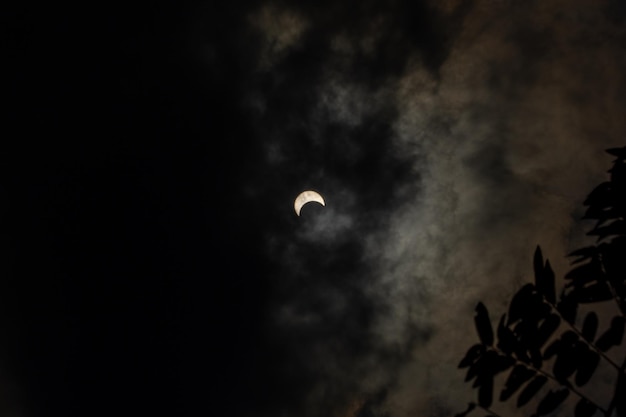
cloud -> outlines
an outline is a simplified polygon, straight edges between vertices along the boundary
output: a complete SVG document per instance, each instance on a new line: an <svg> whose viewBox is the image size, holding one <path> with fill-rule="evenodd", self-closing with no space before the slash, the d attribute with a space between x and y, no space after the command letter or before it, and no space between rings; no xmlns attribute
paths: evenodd
<svg viewBox="0 0 626 417"><path fill-rule="evenodd" d="M296 46L309 25L303 17L293 10L281 8L274 4L269 3L262 6L260 10L250 16L249 21L263 36L261 59L259 63L261 68L270 68L287 53L292 48Z"/></svg>

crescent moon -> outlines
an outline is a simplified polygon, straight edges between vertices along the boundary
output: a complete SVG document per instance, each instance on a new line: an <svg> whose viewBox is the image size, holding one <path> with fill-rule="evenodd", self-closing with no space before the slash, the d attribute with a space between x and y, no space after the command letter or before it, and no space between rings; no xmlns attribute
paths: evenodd
<svg viewBox="0 0 626 417"><path fill-rule="evenodd" d="M304 191L297 196L294 202L294 208L297 215L300 216L300 212L303 206L307 203L312 202L316 202L325 207L325 202L323 198L320 194L316 192L311 190L306 190L308 191Z"/></svg>

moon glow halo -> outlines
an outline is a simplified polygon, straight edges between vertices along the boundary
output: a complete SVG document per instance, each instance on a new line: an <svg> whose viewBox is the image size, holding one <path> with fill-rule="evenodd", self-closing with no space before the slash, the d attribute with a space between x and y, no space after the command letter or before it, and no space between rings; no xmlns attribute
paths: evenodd
<svg viewBox="0 0 626 417"><path fill-rule="evenodd" d="M310 202L316 202L325 207L325 202L323 198L320 194L316 192L311 190L306 190L308 191L304 191L297 196L294 202L294 208L297 215L300 216L300 211L304 205Z"/></svg>

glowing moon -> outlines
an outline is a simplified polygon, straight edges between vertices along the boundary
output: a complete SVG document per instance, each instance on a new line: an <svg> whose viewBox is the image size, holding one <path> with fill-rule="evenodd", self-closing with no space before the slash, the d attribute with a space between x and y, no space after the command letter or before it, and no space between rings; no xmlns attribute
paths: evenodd
<svg viewBox="0 0 626 417"><path fill-rule="evenodd" d="M311 190L307 190L298 195L294 203L294 208L297 215L300 216L300 212L303 206L307 203L312 202L316 202L325 207L325 202L323 198L320 194L316 192Z"/></svg>

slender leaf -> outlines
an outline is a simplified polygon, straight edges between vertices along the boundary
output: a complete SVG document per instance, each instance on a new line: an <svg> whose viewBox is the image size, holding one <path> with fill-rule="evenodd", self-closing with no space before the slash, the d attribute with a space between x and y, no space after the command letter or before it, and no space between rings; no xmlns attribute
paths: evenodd
<svg viewBox="0 0 626 417"><path fill-rule="evenodd" d="M515 294L509 306L508 319L507 324L509 325L523 318L527 311L528 305L532 300L532 296L535 289L534 284L526 284Z"/></svg>
<svg viewBox="0 0 626 417"><path fill-rule="evenodd" d="M609 349L614 346L619 346L622 341L624 333L624 318L621 316L617 316L612 319L610 327L598 338L595 344L600 351L605 352Z"/></svg>
<svg viewBox="0 0 626 417"><path fill-rule="evenodd" d="M483 355L477 371L477 378L472 387L477 387L484 383L487 378L492 378L496 375L509 369L514 365L515 361L512 357L502 355L495 351L490 350Z"/></svg>
<svg viewBox="0 0 626 417"><path fill-rule="evenodd" d="M575 382L577 386L582 386L589 382L594 373L597 368L600 361L600 356L596 352L589 349L586 345L581 344L578 350L579 352L578 368L575 377Z"/></svg>
<svg viewBox="0 0 626 417"><path fill-rule="evenodd" d="M626 147L621 147L623 148L614 148L606 149L606 152L621 159L626 159Z"/></svg>
<svg viewBox="0 0 626 417"><path fill-rule="evenodd" d="M575 408L575 417L591 417L596 413L597 407L593 404L584 398L581 398L578 402Z"/></svg>
<svg viewBox="0 0 626 417"><path fill-rule="evenodd" d="M551 303L555 305L556 299L555 275L548 259L545 266L542 282L542 291L547 300Z"/></svg>
<svg viewBox="0 0 626 417"><path fill-rule="evenodd" d="M537 339L538 334L537 327L537 317L533 317L519 322L515 327L514 332L518 337L519 342L517 351L521 356L530 360L535 368L540 368L542 359L541 355L537 347L539 343ZM528 360L524 359L524 360L527 364Z"/></svg>
<svg viewBox="0 0 626 417"><path fill-rule="evenodd" d="M610 196L610 192L611 186L610 182L604 182L599 185L590 193L586 199L583 204L586 206L594 205L597 206L609 206L612 202Z"/></svg>
<svg viewBox="0 0 626 417"><path fill-rule="evenodd" d="M484 361L484 356L480 356L469 368L466 375L465 380L465 382L468 382L475 378L478 374L482 368L482 364Z"/></svg>
<svg viewBox="0 0 626 417"><path fill-rule="evenodd" d="M535 285L537 289L549 302L553 304L556 302L555 283L555 276L548 260L546 261L544 266L543 258L540 247L537 246L534 257L534 261Z"/></svg>
<svg viewBox="0 0 626 417"><path fill-rule="evenodd" d="M531 346L528 350L530 358L532 364L535 368L539 369L541 368L543 363L543 359L542 355L540 351L537 347L533 346Z"/></svg>
<svg viewBox="0 0 626 417"><path fill-rule="evenodd" d="M561 321L560 317L556 314L550 314L541 324L538 329L536 333L536 348L542 348L547 341L554 333L560 325Z"/></svg>
<svg viewBox="0 0 626 417"><path fill-rule="evenodd" d="M562 342L560 339L557 339L552 342L545 350L543 354L543 358L546 360L550 359L561 352L561 348Z"/></svg>
<svg viewBox="0 0 626 417"><path fill-rule="evenodd" d="M586 214L590 216L593 214L593 218L598 219L593 229L596 229L605 224L610 220L614 220L620 216L619 210L613 207L608 209L598 210L594 210L590 207Z"/></svg>
<svg viewBox="0 0 626 417"><path fill-rule="evenodd" d="M590 342L593 342L598 328L598 323L599 323L597 314L594 312L589 312L585 318L582 330L582 334L585 339Z"/></svg>
<svg viewBox="0 0 626 417"><path fill-rule="evenodd" d="M478 402L481 407L487 408L491 406L493 398L493 385L494 381L493 376L485 380L483 384L479 387L478 398Z"/></svg>
<svg viewBox="0 0 626 417"><path fill-rule="evenodd" d="M544 385L547 381L547 377L540 375L534 378L524 389L520 394L517 401L517 408L521 407L528 403L532 398Z"/></svg>
<svg viewBox="0 0 626 417"><path fill-rule="evenodd" d="M562 383L566 383L569 377L575 373L577 369L577 364L575 358L572 354L571 350L563 350L564 353L557 357L554 365L553 372L556 379Z"/></svg>
<svg viewBox="0 0 626 417"><path fill-rule="evenodd" d="M569 294L562 294L560 300L557 305L557 309L563 318L568 322L572 324L575 322L577 313L578 304L574 298Z"/></svg>
<svg viewBox="0 0 626 417"><path fill-rule="evenodd" d="M492 378L492 375L485 371L484 368L480 368L482 369L479 369L478 374L474 381L472 385L472 388L476 388L481 386L485 381L486 379L491 378Z"/></svg>
<svg viewBox="0 0 626 417"><path fill-rule="evenodd" d="M529 316L523 320L519 321L514 328L513 332L517 337L521 345L526 348L535 344L533 339L536 333L537 320L532 320Z"/></svg>
<svg viewBox="0 0 626 417"><path fill-rule="evenodd" d="M621 344L624 336L624 332L625 328L626 320L623 316L615 316L612 320L611 324L611 328L614 329L614 344L617 346Z"/></svg>
<svg viewBox="0 0 626 417"><path fill-rule="evenodd" d="M545 415L550 413L553 411L569 396L570 392L567 388L560 389L562 390L554 391L550 390L548 393L539 404L536 413L537 416Z"/></svg>
<svg viewBox="0 0 626 417"><path fill-rule="evenodd" d="M573 331L566 331L561 337L556 360L553 369L553 373L556 379L562 382L566 382L568 378L576 372L578 364L578 359L577 357L579 344L578 337Z"/></svg>
<svg viewBox="0 0 626 417"><path fill-rule="evenodd" d="M565 345L573 345L579 340L578 336L574 331L568 330L569 331L565 331L561 336L561 339Z"/></svg>
<svg viewBox="0 0 626 417"><path fill-rule="evenodd" d="M498 341L497 346L500 350L507 354L511 354L515 349L517 344L517 340L512 330L505 325L506 319L506 315L503 315L498 325L497 334Z"/></svg>
<svg viewBox="0 0 626 417"><path fill-rule="evenodd" d="M536 248L533 259L533 264L535 276L536 278L543 273L544 263L542 252L540 247L539 244ZM539 287L539 284L538 286L536 282L536 286Z"/></svg>
<svg viewBox="0 0 626 417"><path fill-rule="evenodd" d="M614 209L614 207L608 206L593 205L589 206L582 218L583 219L600 219L598 220L609 218L616 218L617 213Z"/></svg>
<svg viewBox="0 0 626 417"><path fill-rule="evenodd" d="M616 194L614 195L622 196L625 194L620 194L615 190L619 185L623 185L626 189L626 165L625 160L615 161L613 166L609 171L611 174L611 179L612 191Z"/></svg>
<svg viewBox="0 0 626 417"><path fill-rule="evenodd" d="M569 271L564 278L569 281L566 285L566 287L575 287L579 288L591 282L596 281L598 277L602 277L603 274L600 263L594 258L589 262L578 266Z"/></svg>
<svg viewBox="0 0 626 417"><path fill-rule="evenodd" d="M622 220L616 220L608 225L594 228L594 229L587 233L587 235L594 236L598 236L598 241L610 236L613 236L626 234L626 223Z"/></svg>
<svg viewBox="0 0 626 417"><path fill-rule="evenodd" d="M599 281L589 286L580 288L579 288L574 291L573 295L578 303L594 303L606 301L611 300L613 296L607 283L603 281Z"/></svg>
<svg viewBox="0 0 626 417"><path fill-rule="evenodd" d="M475 344L468 350L465 356L461 361L458 366L458 368L463 368L468 367L485 352L485 346L482 344Z"/></svg>
<svg viewBox="0 0 626 417"><path fill-rule="evenodd" d="M479 302L476 308L475 323L478 334L481 341L486 345L493 345L493 332L487 309L482 302Z"/></svg>
<svg viewBox="0 0 626 417"><path fill-rule="evenodd" d="M524 363L529 364L531 363L531 360L528 354L526 349L522 346L518 346L516 349L515 353L515 357L520 361Z"/></svg>
<svg viewBox="0 0 626 417"><path fill-rule="evenodd" d="M527 320L531 320L536 323L547 318L551 312L551 308L549 304L545 302L543 298L540 294L535 292L532 295L527 306L527 311L524 317Z"/></svg>
<svg viewBox="0 0 626 417"><path fill-rule="evenodd" d="M574 263L582 262L580 261L591 258L595 256L596 256L597 252L598 251L597 246L589 246L577 250L572 252L567 255L569 257L575 257L579 258L574 261Z"/></svg>
<svg viewBox="0 0 626 417"><path fill-rule="evenodd" d="M500 401L505 401L509 399L519 388L531 378L536 375L535 371L526 367L522 365L516 365L510 373L506 381L504 388L500 394Z"/></svg>
<svg viewBox="0 0 626 417"><path fill-rule="evenodd" d="M509 356L499 355L494 361L491 369L494 375L504 372L511 368L515 364L515 360Z"/></svg>

